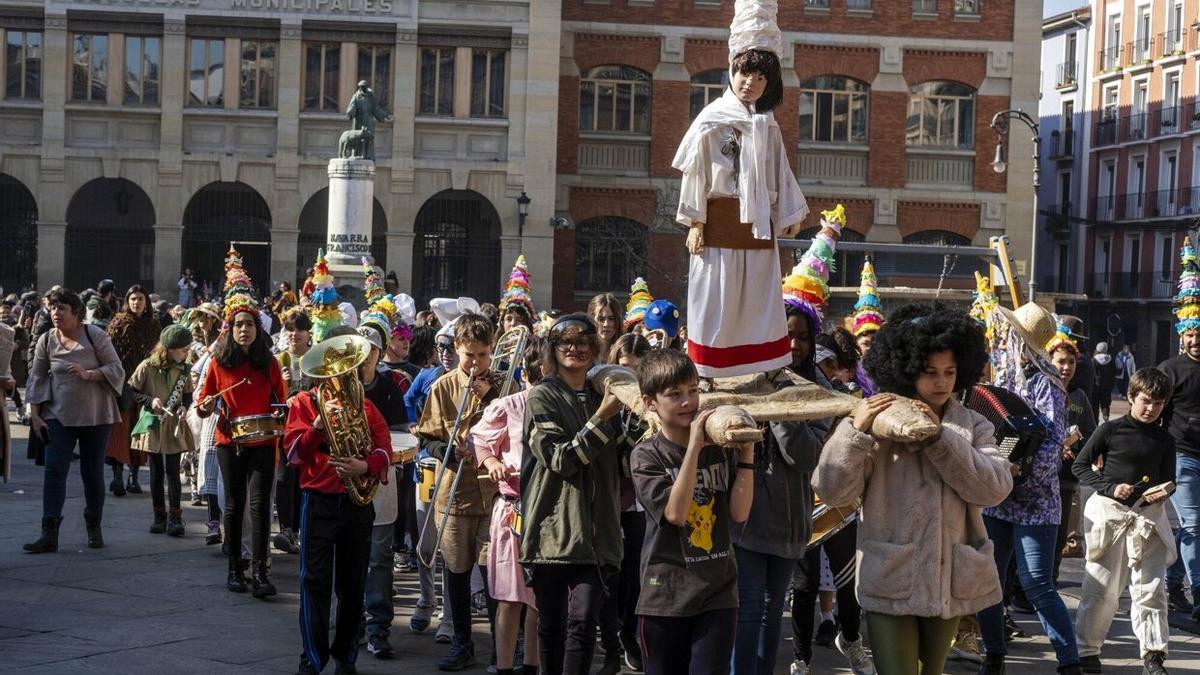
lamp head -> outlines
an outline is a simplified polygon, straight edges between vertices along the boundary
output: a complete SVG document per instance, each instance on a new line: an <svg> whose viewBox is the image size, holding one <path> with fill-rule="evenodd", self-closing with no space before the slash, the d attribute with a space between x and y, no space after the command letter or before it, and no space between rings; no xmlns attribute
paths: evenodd
<svg viewBox="0 0 1200 675"><path fill-rule="evenodd" d="M1003 149L1003 143L997 143L994 159L992 163L992 167L995 173L1000 174L1005 173L1007 166L1007 164L1004 158Z"/></svg>

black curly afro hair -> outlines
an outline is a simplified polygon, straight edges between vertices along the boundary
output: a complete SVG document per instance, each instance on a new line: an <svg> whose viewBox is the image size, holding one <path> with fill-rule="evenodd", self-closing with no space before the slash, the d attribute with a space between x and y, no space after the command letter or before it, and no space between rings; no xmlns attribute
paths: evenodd
<svg viewBox="0 0 1200 675"><path fill-rule="evenodd" d="M881 391L911 397L915 396L915 380L925 368L930 354L948 350L954 353L957 366L956 392L978 383L989 360L983 335L975 323L966 313L950 309L939 303L904 305L889 314L888 321L877 333L871 348L865 359L864 366Z"/></svg>

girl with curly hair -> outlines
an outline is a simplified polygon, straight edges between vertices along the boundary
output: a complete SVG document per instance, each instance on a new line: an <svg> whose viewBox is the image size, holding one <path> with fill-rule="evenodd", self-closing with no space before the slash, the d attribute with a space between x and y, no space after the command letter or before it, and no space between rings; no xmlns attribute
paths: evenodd
<svg viewBox="0 0 1200 675"><path fill-rule="evenodd" d="M877 334L865 366L883 393L863 400L852 416L842 420L822 452L813 481L814 488L830 506L850 506L862 499L857 545L861 553L856 590L872 637L873 658L877 671L891 675L941 671L961 616L972 614L1001 600L1001 587L981 509L1001 502L1012 489L1011 465L997 452L993 427L983 416L964 407L955 395L977 382L987 360L983 335L967 315L936 305L905 305ZM917 407L942 428L939 435L923 442L900 442L872 436L873 420L896 401L897 395L913 398Z"/></svg>
<svg viewBox="0 0 1200 675"><path fill-rule="evenodd" d="M107 326L107 333L120 359L127 376L132 374L141 362L148 357L158 342L162 328L150 306L149 294L143 286L134 284L125 294L121 309ZM131 433L136 405L131 391L127 382L118 400L121 411L121 419L113 425L106 451L107 461L112 470L113 477L109 487L114 496L121 497L127 493L140 494L139 470L145 460L145 453L131 447ZM122 473L125 465L129 467L127 483L123 484Z"/></svg>

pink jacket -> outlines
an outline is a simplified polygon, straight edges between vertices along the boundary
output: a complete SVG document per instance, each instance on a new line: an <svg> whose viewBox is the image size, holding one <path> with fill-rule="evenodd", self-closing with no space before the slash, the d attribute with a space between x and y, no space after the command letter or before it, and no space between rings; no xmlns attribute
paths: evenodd
<svg viewBox="0 0 1200 675"><path fill-rule="evenodd" d="M487 457L496 457L509 469L509 478L498 485L499 493L506 498L519 498L521 461L523 450L523 428L528 389L493 401L485 408L481 420L471 429L470 434L478 466L482 467Z"/></svg>

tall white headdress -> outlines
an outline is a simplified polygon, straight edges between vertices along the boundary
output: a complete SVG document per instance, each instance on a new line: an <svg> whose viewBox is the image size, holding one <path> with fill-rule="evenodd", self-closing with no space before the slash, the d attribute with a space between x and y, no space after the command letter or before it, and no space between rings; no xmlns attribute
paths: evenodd
<svg viewBox="0 0 1200 675"><path fill-rule="evenodd" d="M733 19L730 27L729 50L729 59L731 64L735 57L751 49L757 49L771 52L782 60L783 56L782 35L777 23L778 0L736 0Z"/></svg>

